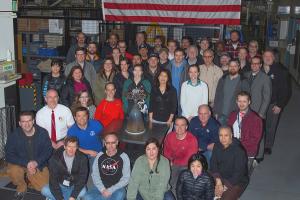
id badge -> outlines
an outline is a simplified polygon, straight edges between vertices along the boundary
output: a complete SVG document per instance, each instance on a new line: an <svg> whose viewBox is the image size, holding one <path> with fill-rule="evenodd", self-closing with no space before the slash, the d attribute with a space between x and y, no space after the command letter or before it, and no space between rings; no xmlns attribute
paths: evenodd
<svg viewBox="0 0 300 200"><path fill-rule="evenodd" d="M63 183L63 185L69 187L70 185L70 181L66 180L64 180Z"/></svg>

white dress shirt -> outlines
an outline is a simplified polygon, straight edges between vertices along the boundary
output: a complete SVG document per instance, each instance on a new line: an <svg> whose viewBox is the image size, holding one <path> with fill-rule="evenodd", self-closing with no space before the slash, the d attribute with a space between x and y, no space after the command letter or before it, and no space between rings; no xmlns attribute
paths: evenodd
<svg viewBox="0 0 300 200"><path fill-rule="evenodd" d="M56 137L57 141L62 140L67 134L68 129L75 123L71 112L69 108L63 105L59 104L55 107L54 112L55 117ZM51 121L52 109L50 108L46 105L37 112L36 117L36 124L44 128L48 131L49 136L51 139Z"/></svg>

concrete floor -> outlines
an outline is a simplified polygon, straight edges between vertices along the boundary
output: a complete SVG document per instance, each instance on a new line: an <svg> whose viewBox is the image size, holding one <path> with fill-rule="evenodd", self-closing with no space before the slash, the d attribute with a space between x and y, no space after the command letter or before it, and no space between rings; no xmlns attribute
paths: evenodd
<svg viewBox="0 0 300 200"><path fill-rule="evenodd" d="M292 97L282 114L278 129L275 143L272 155L265 155L264 161L258 165L251 177L250 183L240 200L300 200L300 131L299 127L300 123L300 91L299 87L294 85Z"/></svg>
<svg viewBox="0 0 300 200"><path fill-rule="evenodd" d="M300 147L300 130L298 126L300 125L300 119L299 115L300 111L300 88L294 84L292 98L282 114L272 155L266 155L264 161L256 167L251 177L250 183L246 190L240 200L300 200ZM0 188L6 185L10 181L6 178L0 176ZM0 197L2 195L0 191ZM6 199L2 196L2 198Z"/></svg>

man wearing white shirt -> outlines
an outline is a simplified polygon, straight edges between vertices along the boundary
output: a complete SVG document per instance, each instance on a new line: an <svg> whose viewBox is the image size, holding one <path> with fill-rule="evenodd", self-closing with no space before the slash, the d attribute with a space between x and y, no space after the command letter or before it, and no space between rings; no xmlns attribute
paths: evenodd
<svg viewBox="0 0 300 200"><path fill-rule="evenodd" d="M56 90L51 89L47 91L46 95L45 100L47 104L41 109L37 112L36 117L36 123L47 130L52 143L53 148L56 149L64 145L63 140L67 134L68 129L74 124L74 120L71 112L70 109L63 105L57 103L59 98Z"/></svg>
<svg viewBox="0 0 300 200"><path fill-rule="evenodd" d="M253 163L254 159L258 152L259 143L261 139L263 130L263 124L262 120L258 115L258 114L251 110L250 106L251 100L250 93L242 91L237 94L236 103L238 107L238 110L233 112L229 115L228 121L228 125L232 127L234 137L238 139L246 150L248 157L248 164L249 174L251 174L253 168Z"/></svg>

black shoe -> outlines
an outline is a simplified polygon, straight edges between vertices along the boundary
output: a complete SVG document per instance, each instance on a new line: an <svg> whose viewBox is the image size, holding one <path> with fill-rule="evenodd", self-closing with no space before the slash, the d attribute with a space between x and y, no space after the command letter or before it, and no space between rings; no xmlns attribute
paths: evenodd
<svg viewBox="0 0 300 200"><path fill-rule="evenodd" d="M265 159L263 158L257 158L255 159L258 164L260 163Z"/></svg>
<svg viewBox="0 0 300 200"><path fill-rule="evenodd" d="M13 200L23 200L26 193L27 192L16 192L14 196Z"/></svg>
<svg viewBox="0 0 300 200"><path fill-rule="evenodd" d="M272 154L272 149L270 148L265 148L264 151L265 154L270 155Z"/></svg>

